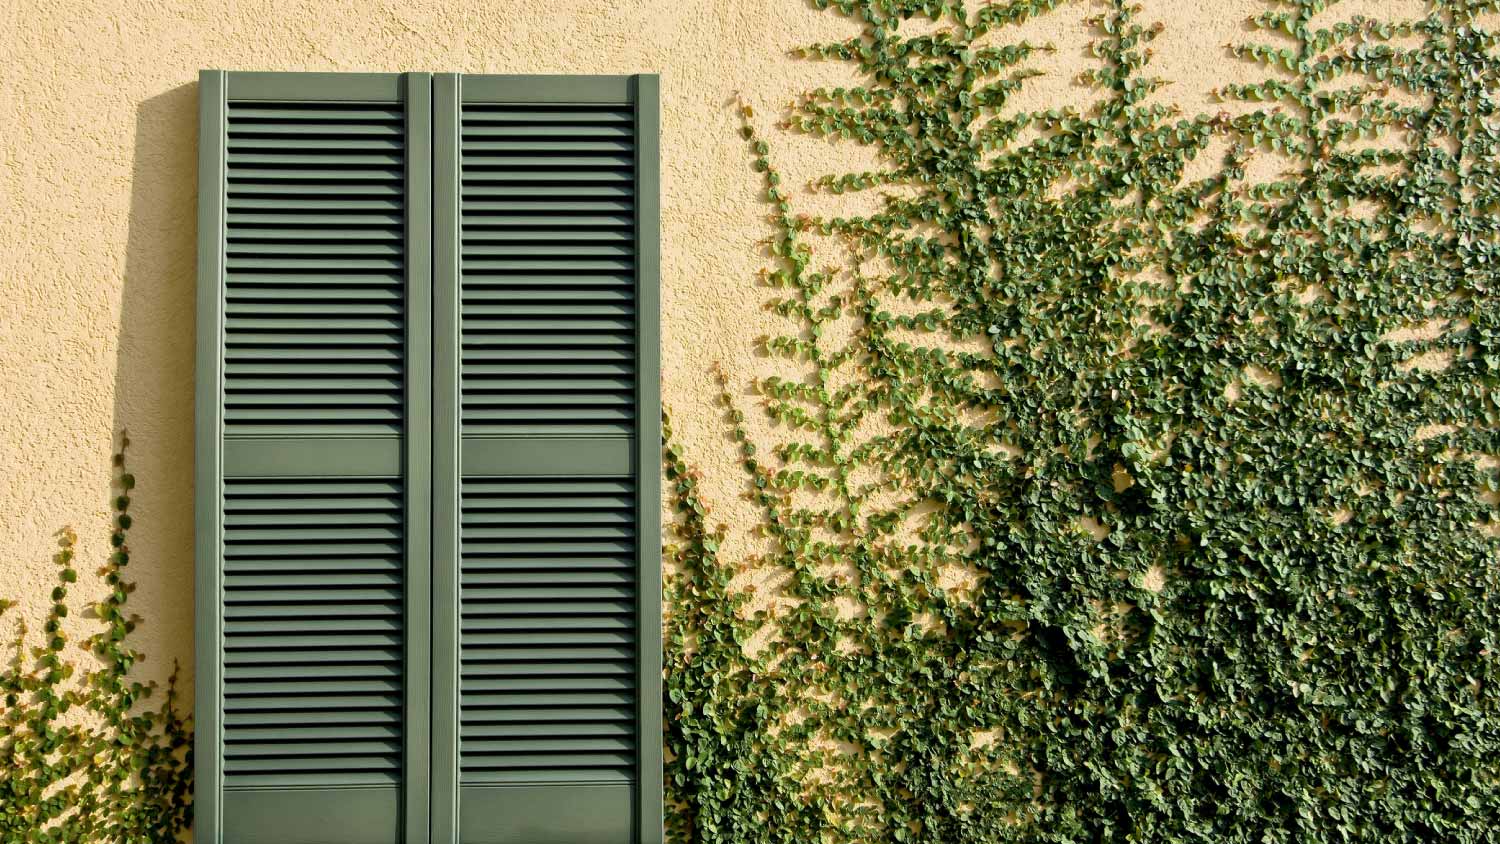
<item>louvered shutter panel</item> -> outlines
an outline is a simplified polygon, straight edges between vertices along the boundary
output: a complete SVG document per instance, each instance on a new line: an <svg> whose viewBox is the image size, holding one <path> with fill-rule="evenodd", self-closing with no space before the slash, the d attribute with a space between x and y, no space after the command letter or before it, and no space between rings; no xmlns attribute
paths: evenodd
<svg viewBox="0 0 1500 844"><path fill-rule="evenodd" d="M655 77L509 77L205 72L201 79L197 427L197 664L195 837L202 842L524 842L528 844L659 844L661 829L657 87Z"/></svg>
<svg viewBox="0 0 1500 844"><path fill-rule="evenodd" d="M390 842L415 839L401 819L426 810L426 676L406 655L427 650L429 495L426 471L429 406L430 208L430 77L422 76L204 73L201 81L198 459L198 668L196 825L199 842Z"/></svg>
<svg viewBox="0 0 1500 844"><path fill-rule="evenodd" d="M461 433L450 461L457 494L439 503L439 564L451 552L458 569L434 587L449 594L457 619L451 630L452 697L446 704L456 714L456 841L576 844L660 840L658 417L656 339L656 93L654 77L525 78L436 77L437 385L440 420L445 402ZM441 544L444 512L451 513L452 547ZM442 644L433 670L443 671Z"/></svg>

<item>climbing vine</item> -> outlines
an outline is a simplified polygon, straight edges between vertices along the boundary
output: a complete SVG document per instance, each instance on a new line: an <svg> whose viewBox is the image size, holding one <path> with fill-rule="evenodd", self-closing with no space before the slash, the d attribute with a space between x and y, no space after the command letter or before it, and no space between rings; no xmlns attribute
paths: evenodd
<svg viewBox="0 0 1500 844"><path fill-rule="evenodd" d="M698 842L1493 841L1500 804L1500 154L1498 1L1435 0L1412 21L1343 16L1329 0L1278 1L1253 18L1233 56L1265 67L1263 82L1222 86L1220 114L1182 116L1151 71L1151 43L1163 30L1125 0L1093 6L1092 105L1024 111L1010 106L1048 47L1014 35L1029 20L1079 10L1055 0L972 3L913 0L813 0L817 9L849 19L850 38L801 48L802 58L851 64L863 84L807 91L787 112L779 130L874 148L881 169L820 177L812 190L878 196L876 213L802 216L748 105L742 131L775 228L763 281L787 330L762 342L780 374L755 380L765 420L747 418L734 373L722 373L724 411L759 518L757 552L733 555L700 490L702 478L667 426L666 473L678 514L667 556L666 685L669 836Z"/></svg>
<svg viewBox="0 0 1500 844"><path fill-rule="evenodd" d="M177 710L175 670L159 707L149 705L155 687L132 678L132 669L143 657L128 641L139 620L125 608L134 584L123 576L129 561L130 497L135 481L124 465L128 439L115 456L118 492L113 502L114 520L110 556L99 572L109 592L90 607L100 628L80 645L90 656L84 665L66 655L70 646L63 624L76 606L68 597L79 576L75 560L76 535L70 528L60 531L57 580L40 647L31 645L24 622L14 642L14 658L0 673L5 735L0 744L0 841L22 843L91 841L130 844L176 841L191 823L191 723Z"/></svg>

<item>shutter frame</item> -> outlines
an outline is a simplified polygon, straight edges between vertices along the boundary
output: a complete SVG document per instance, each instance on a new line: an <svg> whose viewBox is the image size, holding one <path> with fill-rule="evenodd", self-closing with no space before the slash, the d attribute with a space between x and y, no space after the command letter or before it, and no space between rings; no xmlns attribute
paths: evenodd
<svg viewBox="0 0 1500 844"><path fill-rule="evenodd" d="M195 839L207 844L218 844L222 839L221 789L222 785L222 718L222 670L219 655L222 649L220 550L222 546L222 355L224 258L223 231L225 213L224 170L227 101L225 71L203 70L199 82L199 183L198 187L195 400L195 616L194 792L193 801Z"/></svg>
<svg viewBox="0 0 1500 844"><path fill-rule="evenodd" d="M636 111L636 239L637 397L636 464L637 512L637 663L638 841L642 844L660 844L664 839L662 640L661 478L662 452L660 377L660 77L655 73L634 76Z"/></svg>
<svg viewBox="0 0 1500 844"><path fill-rule="evenodd" d="M407 729L408 711L426 698L406 680L425 665L427 624L409 624L414 603L426 611L427 556L425 490L406 487L422 477L429 450L407 421L420 416L428 391L419 365L431 359L424 319L407 306L429 302L428 262L418 248L431 240L422 205L411 202L411 175L427 176L425 74L238 73L213 70L200 73L199 197L195 428L195 722L195 836L198 841L235 844L314 839L325 842L426 841L425 729ZM317 374L302 360L320 336L304 327L324 314L350 327L329 349L344 361L379 331L383 360L378 366L332 367L359 376L336 386L360 402L375 400L394 423L347 425L338 406L300 380ZM351 224L368 226L368 253L400 256L377 275L345 281L348 266L316 257L345 251L337 240ZM315 621L324 591L359 602L352 611ZM276 578L312 565L349 586L329 588L305 577ZM350 319L338 306L349 298L381 303L365 310L390 316ZM399 216L362 214L360 192L402 209ZM332 686L318 681L316 664L345 665L334 673L365 681ZM278 254L307 277L263 276L274 263L256 256ZM335 190L339 167L370 187ZM244 419L267 420L230 425L232 408L258 408ZM380 141L342 143L354 126ZM352 725L319 729L314 714ZM335 519L351 507L348 526Z"/></svg>
<svg viewBox="0 0 1500 844"><path fill-rule="evenodd" d="M433 839L479 843L492 841L579 842L662 842L660 558L659 233L659 84L656 75L605 77L489 76L439 74L434 79L435 372L435 423L440 432L434 454L435 531L434 616ZM549 107L586 106L629 107L634 150L629 160L634 219L627 232L634 262L630 291L633 295L633 429L626 435L561 426L550 434L546 416L508 433L490 424L464 434L464 223L463 156L465 107ZM633 776L627 785L466 781L461 773L462 603L460 579L464 509L459 492L472 480L522 479L522 483L585 482L611 476L634 485L631 513L634 626ZM509 195L528 202L530 189L516 188ZM523 121L526 117L497 116L485 120Z"/></svg>
<svg viewBox="0 0 1500 844"><path fill-rule="evenodd" d="M405 615L406 635L405 671L404 820L406 843L423 844L429 841L431 754L431 653L433 449L432 388L433 348L432 326L433 280L433 82L431 73L406 73L407 123L406 241L407 245L407 315L405 478L407 493L407 566Z"/></svg>
<svg viewBox="0 0 1500 844"><path fill-rule="evenodd" d="M431 835L434 842L457 842L459 834L458 723L458 548L460 431L459 424L459 307L459 144L460 74L444 73L433 76L433 324L434 328L433 397L433 523L432 714Z"/></svg>

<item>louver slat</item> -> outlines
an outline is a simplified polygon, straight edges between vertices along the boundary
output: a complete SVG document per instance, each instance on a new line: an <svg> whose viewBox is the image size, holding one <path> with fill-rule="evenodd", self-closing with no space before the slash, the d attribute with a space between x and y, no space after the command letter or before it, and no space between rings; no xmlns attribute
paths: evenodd
<svg viewBox="0 0 1500 844"><path fill-rule="evenodd" d="M400 778L402 693L401 572L403 504L392 483L290 479L274 482L228 480L224 492L224 774L226 787L395 784ZM295 575L280 564L289 560L298 563Z"/></svg>
<svg viewBox="0 0 1500 844"><path fill-rule="evenodd" d="M635 326L634 293L635 227L633 110L628 107L468 104L463 106L461 143L462 417L464 435L568 435L629 436L634 430Z"/></svg>
<svg viewBox="0 0 1500 844"><path fill-rule="evenodd" d="M466 481L462 493L461 558L461 775L463 783L630 782L634 780L635 738L632 728L636 695L635 659L634 480L628 479L478 479ZM581 525L596 525L619 544L598 544Z"/></svg>
<svg viewBox="0 0 1500 844"><path fill-rule="evenodd" d="M332 103L231 103L227 110L225 221L224 428L226 436L298 436L399 435L403 394L399 368L404 343L404 113L385 104Z"/></svg>

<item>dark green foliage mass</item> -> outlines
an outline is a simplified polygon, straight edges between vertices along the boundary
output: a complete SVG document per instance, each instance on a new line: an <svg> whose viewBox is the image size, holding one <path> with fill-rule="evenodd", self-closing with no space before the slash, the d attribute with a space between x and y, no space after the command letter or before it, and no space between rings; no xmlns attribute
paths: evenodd
<svg viewBox="0 0 1500 844"><path fill-rule="evenodd" d="M1044 46L1007 37L1009 27L1063 10L1047 0L987 3L815 0L852 24L849 40L805 47L803 57L853 64L864 85L807 92L782 128L876 148L884 169L822 178L818 190L880 194L877 214L804 218L748 118L744 132L777 230L765 279L789 328L764 344L789 374L757 381L777 441L757 444L726 387L725 406L768 550L762 559L726 559L689 458L667 434L666 471L680 511L668 559L667 694L669 834L697 842L1479 842L1500 840L1500 261L1500 42L1482 23L1500 3L1436 0L1419 20L1344 17L1323 0L1275 3L1255 19L1237 58L1267 66L1263 84L1224 86L1225 114L1186 119L1163 101L1147 47L1161 29L1124 1L1097 7L1093 106L1029 112L1006 109ZM775 608L751 613L737 578L748 567L787 572Z"/></svg>
<svg viewBox="0 0 1500 844"><path fill-rule="evenodd" d="M133 524L129 511L134 480L124 467L125 439L115 459L118 485L109 559L99 570L109 593L89 606L100 629L81 644L89 654L83 665L66 655L70 645L62 624L76 606L68 594L78 578L74 552L76 537L71 529L61 531L58 578L40 647L29 647L24 624L16 640L14 657L0 672L4 732L0 747L0 840L9 844L96 842L103 844L153 844L176 841L191 823L191 722L177 710L175 671L159 706L149 705L154 686L132 679L132 669L143 657L128 641L139 620L125 610L133 585L123 574L131 558L126 534Z"/></svg>

